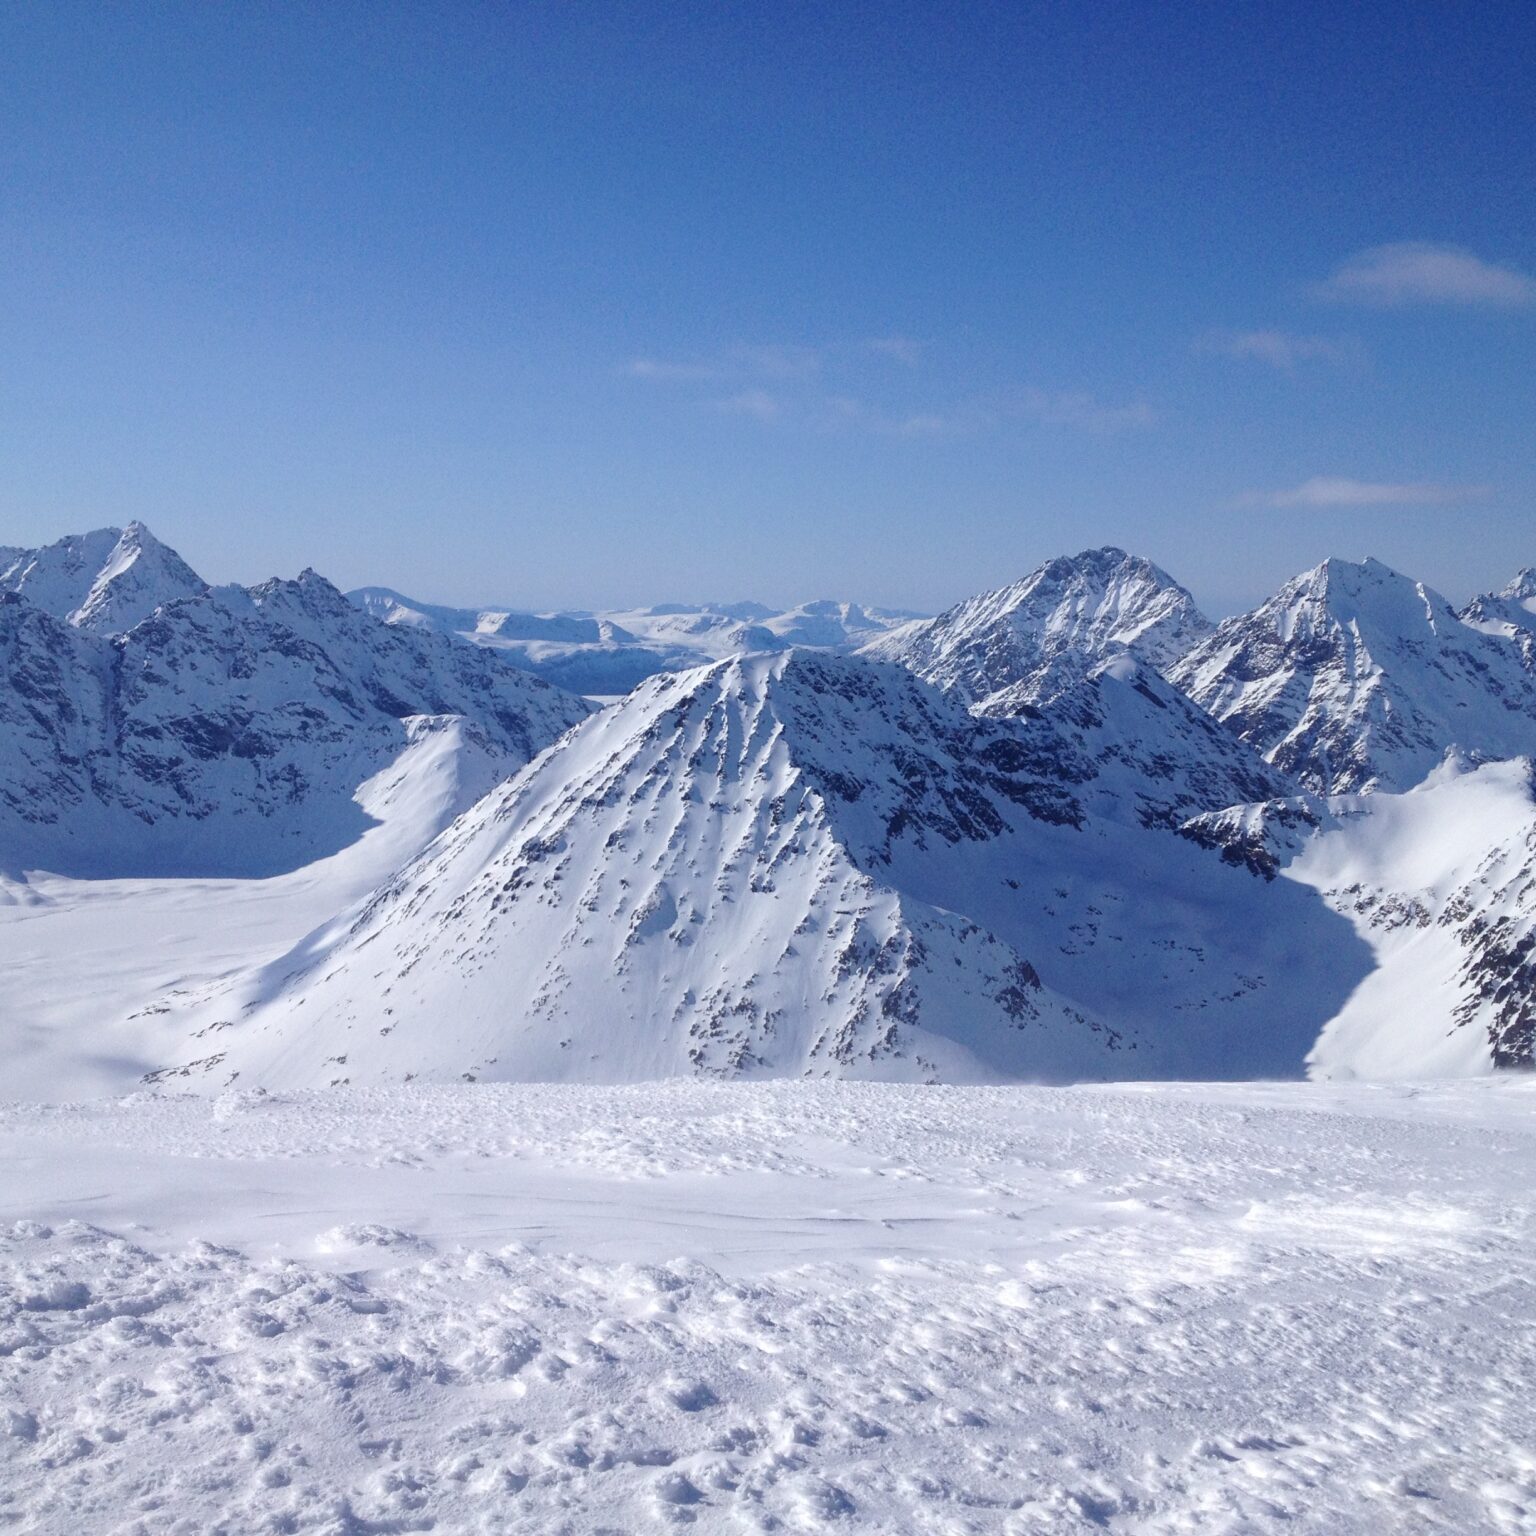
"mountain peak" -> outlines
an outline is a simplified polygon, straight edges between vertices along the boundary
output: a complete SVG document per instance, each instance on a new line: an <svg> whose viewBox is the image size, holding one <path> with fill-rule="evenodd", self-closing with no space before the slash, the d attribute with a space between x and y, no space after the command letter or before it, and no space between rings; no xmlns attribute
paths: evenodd
<svg viewBox="0 0 1536 1536"><path fill-rule="evenodd" d="M257 999L227 1040L229 1064L263 1074L292 1046L292 1070L313 1073L346 1033L363 988L381 987L391 1025L352 1058L357 1074L632 1079L695 1073L726 1076L829 1075L975 1080L1022 1073L1068 1077L1093 1068L1116 1039L1050 991L1015 945L953 909L951 887L980 882L979 857L999 907L1015 907L1007 845L1022 835L1072 836L1070 826L1033 817L1023 750L1007 727L978 720L901 668L794 649L652 678L568 735L474 808L327 941L327 959L295 956L282 992Z"/></svg>
<svg viewBox="0 0 1536 1536"><path fill-rule="evenodd" d="M1059 556L1047 563L1048 567L1069 567L1079 569L1109 569L1120 565L1129 564L1151 567L1153 563L1141 557L1131 555L1118 546L1105 545L1080 551L1074 555Z"/></svg>
<svg viewBox="0 0 1536 1536"><path fill-rule="evenodd" d="M35 605L78 628L106 635L126 632L166 603L204 594L207 584L168 546L159 541L144 523L135 520L122 528L101 528L86 534L69 536L39 550L10 551L0 570L0 587L20 593Z"/></svg>
<svg viewBox="0 0 1536 1536"><path fill-rule="evenodd" d="M1212 629L1190 594L1154 563L1110 545L1053 559L1009 586L966 600L933 620L908 625L866 648L868 653L903 662L931 682L954 689L980 709L1005 692L1015 703L1042 702L1071 686L1103 658L1128 651L1162 671Z"/></svg>
<svg viewBox="0 0 1536 1536"><path fill-rule="evenodd" d="M105 634L125 632L167 603L203 595L208 589L204 582L173 549L159 541L142 522L132 521L123 530L82 603L69 619L78 627Z"/></svg>
<svg viewBox="0 0 1536 1536"><path fill-rule="evenodd" d="M1536 567L1525 567L1520 570L1513 579L1499 592L1498 596L1518 602L1522 602L1536 598Z"/></svg>
<svg viewBox="0 0 1536 1536"><path fill-rule="evenodd" d="M124 529L95 573L86 603L67 619L27 601L27 592L5 590L0 622L0 712L0 850L42 868L86 875L273 873L337 852L370 825L355 796L360 784L393 764L414 739L414 718L463 719L462 747L443 748L487 787L590 713L580 700L445 636L390 628L354 608L322 577L210 593L164 545Z"/></svg>
<svg viewBox="0 0 1536 1536"><path fill-rule="evenodd" d="M329 580L311 567L307 567L294 578L273 577L249 589L250 598L258 607L273 613L281 612L291 616L299 614L347 620L366 610L353 603Z"/></svg>
<svg viewBox="0 0 1536 1536"><path fill-rule="evenodd" d="M1405 576L1375 557L1367 556L1357 561L1338 556L1330 556L1289 582L1286 587L1299 586L1324 589L1357 590L1367 587L1399 583L1416 586L1413 579Z"/></svg>
<svg viewBox="0 0 1536 1536"><path fill-rule="evenodd" d="M1229 619L1178 664L1171 679L1276 764L1316 791L1346 793L1370 788L1407 789L1419 783L1453 744L1479 756L1518 756L1536 746L1536 688L1514 646L1463 621L1437 591L1375 559L1356 562L1332 558L1295 578L1254 611Z"/></svg>

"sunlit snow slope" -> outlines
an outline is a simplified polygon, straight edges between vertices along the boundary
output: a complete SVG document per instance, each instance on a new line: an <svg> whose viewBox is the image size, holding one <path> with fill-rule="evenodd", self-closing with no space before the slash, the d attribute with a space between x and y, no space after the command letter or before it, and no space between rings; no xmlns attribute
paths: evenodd
<svg viewBox="0 0 1536 1536"><path fill-rule="evenodd" d="M130 1089L185 1037L179 1028L166 1040L161 1034L178 1000L283 953L318 923L378 886L507 774L506 756L460 716L407 718L403 751L356 790L356 813L367 830L340 852L285 874L260 879L217 877L74 879L50 873L0 877L0 1037L4 1040L5 1072L0 1098L65 1099Z"/></svg>
<svg viewBox="0 0 1536 1536"><path fill-rule="evenodd" d="M1097 818L1055 775L1056 754L1007 722L984 722L900 668L797 651L653 681L561 742L465 817L359 912L346 915L261 972L185 1004L187 1039L165 1066L199 1086L472 1077L629 1079L697 1072L746 1076L809 1073L918 1079L1297 1073L1318 1032L1364 973L1368 951L1309 889L1260 881L1169 831Z"/></svg>

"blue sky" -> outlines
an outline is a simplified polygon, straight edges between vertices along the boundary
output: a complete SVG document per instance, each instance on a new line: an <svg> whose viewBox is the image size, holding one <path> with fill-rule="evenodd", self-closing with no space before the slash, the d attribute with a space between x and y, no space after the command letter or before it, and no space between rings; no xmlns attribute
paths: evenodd
<svg viewBox="0 0 1536 1536"><path fill-rule="evenodd" d="M1528 4L1014 4L11 6L0 18L0 544L141 517L213 579L250 579L312 564L345 585L379 581L434 600L575 606L747 596L783 602L827 594L932 610L1062 552L1113 541L1157 558L1217 613L1248 604L1326 554L1375 555L1462 597L1536 561L1536 11Z"/></svg>

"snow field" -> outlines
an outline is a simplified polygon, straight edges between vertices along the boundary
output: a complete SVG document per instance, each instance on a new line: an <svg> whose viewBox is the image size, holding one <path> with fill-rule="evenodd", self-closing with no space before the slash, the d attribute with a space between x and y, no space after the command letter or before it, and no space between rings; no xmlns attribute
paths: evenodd
<svg viewBox="0 0 1536 1536"><path fill-rule="evenodd" d="M144 1093L96 1104L0 1107L0 1526L38 1532L765 1531L932 1532L1522 1532L1536 1530L1536 1286L1532 1219L1536 1086L1508 1080L1417 1087L1352 1084L949 1089L842 1083L427 1087L199 1098Z"/></svg>

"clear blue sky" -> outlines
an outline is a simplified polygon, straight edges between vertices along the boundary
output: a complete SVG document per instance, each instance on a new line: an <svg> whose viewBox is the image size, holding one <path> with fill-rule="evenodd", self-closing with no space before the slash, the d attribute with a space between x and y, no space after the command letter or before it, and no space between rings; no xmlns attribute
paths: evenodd
<svg viewBox="0 0 1536 1536"><path fill-rule="evenodd" d="M0 19L0 544L142 517L212 579L251 579L312 564L347 586L378 581L435 600L595 606L668 599L834 595L933 609L1067 550L1116 541L1161 561L1217 613L1247 604L1325 554L1374 554L1461 597L1536 561L1536 7L1521 3L1267 4L466 4L7 5Z"/></svg>

